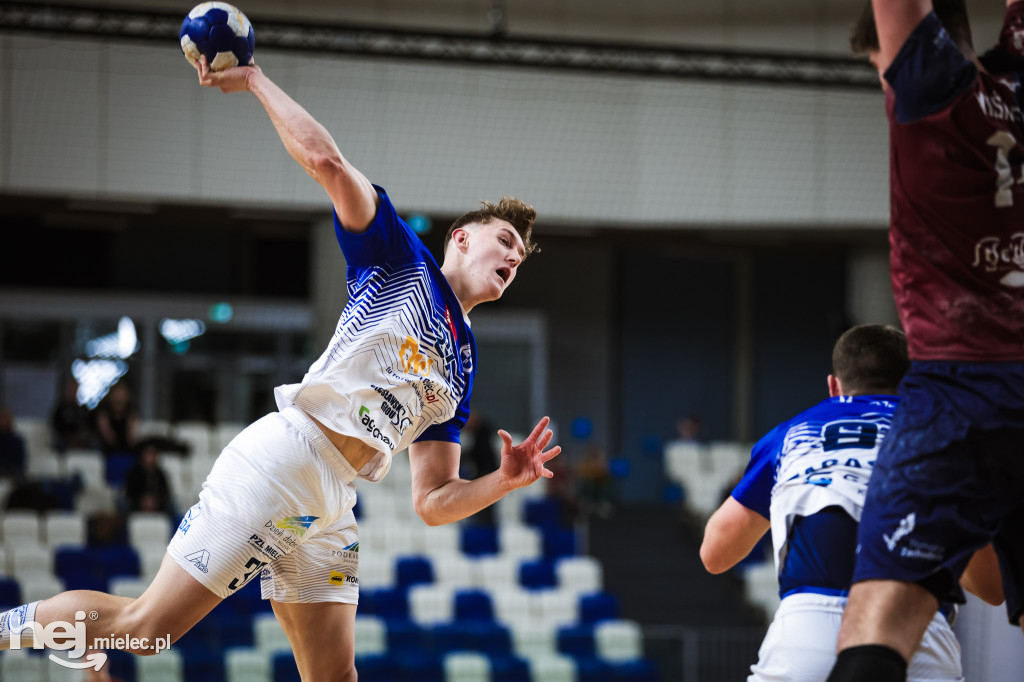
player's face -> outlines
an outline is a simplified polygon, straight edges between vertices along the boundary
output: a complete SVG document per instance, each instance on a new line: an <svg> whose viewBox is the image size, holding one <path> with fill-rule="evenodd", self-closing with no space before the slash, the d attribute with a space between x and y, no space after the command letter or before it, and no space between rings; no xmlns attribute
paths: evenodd
<svg viewBox="0 0 1024 682"><path fill-rule="evenodd" d="M493 220L488 223L467 226L467 263L469 277L485 300L497 300L516 276L517 269L523 258L524 246L521 237L507 221Z"/></svg>

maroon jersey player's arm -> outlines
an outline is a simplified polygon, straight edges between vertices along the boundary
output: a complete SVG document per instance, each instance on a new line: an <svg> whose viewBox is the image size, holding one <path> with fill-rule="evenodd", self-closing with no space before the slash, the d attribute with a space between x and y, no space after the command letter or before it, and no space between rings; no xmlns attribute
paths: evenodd
<svg viewBox="0 0 1024 682"><path fill-rule="evenodd" d="M871 0L878 34L880 51L874 62L880 72L884 74L906 40L921 21L933 9L932 0ZM1012 2L1018 0L1006 0Z"/></svg>

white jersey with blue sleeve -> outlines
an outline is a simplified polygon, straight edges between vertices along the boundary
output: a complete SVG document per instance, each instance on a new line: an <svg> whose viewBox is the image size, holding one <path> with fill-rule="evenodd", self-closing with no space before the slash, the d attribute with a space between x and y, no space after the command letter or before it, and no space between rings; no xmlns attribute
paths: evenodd
<svg viewBox="0 0 1024 682"><path fill-rule="evenodd" d="M773 429L754 446L751 461L732 495L738 502L770 519L776 567L781 570L794 520L798 517L808 517L828 507L841 507L855 522L860 520L869 478L881 441L890 428L892 415L898 403L898 396L842 396L828 399Z"/></svg>
<svg viewBox="0 0 1024 682"><path fill-rule="evenodd" d="M397 213L384 190L375 186L381 201L373 222L363 234L345 232L335 215L335 232L348 264L347 283L349 298L331 342L300 383L276 387L275 396L279 410L295 405L335 432L357 438L379 451L360 471L358 477L373 481L381 480L390 468L393 454L420 439L459 442L459 433L468 416L476 354L475 341L463 309L432 255Z"/></svg>

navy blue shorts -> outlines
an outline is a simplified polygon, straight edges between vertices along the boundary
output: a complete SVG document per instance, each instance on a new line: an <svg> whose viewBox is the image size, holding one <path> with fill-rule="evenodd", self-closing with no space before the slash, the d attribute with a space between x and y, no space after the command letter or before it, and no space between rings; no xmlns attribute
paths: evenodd
<svg viewBox="0 0 1024 682"><path fill-rule="evenodd" d="M899 387L901 399L890 430L882 444L871 477L858 536L859 547L854 581L885 579L919 583L931 591L940 601L964 601L958 581L974 551L993 542L999 558L1010 621L1017 624L1024 606L1024 363L959 363L915 362Z"/></svg>

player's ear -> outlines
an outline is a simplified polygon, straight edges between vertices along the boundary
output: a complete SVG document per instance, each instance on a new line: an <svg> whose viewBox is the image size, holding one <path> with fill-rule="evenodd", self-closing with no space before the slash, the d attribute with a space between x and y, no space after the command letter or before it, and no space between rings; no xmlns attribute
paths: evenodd
<svg viewBox="0 0 1024 682"><path fill-rule="evenodd" d="M838 378L831 374L829 374L827 380L830 397L838 397L843 395L841 382Z"/></svg>
<svg viewBox="0 0 1024 682"><path fill-rule="evenodd" d="M469 231L464 227L460 227L453 231L451 238L452 243L454 243L457 249L462 252L465 253L468 247L469 239Z"/></svg>

